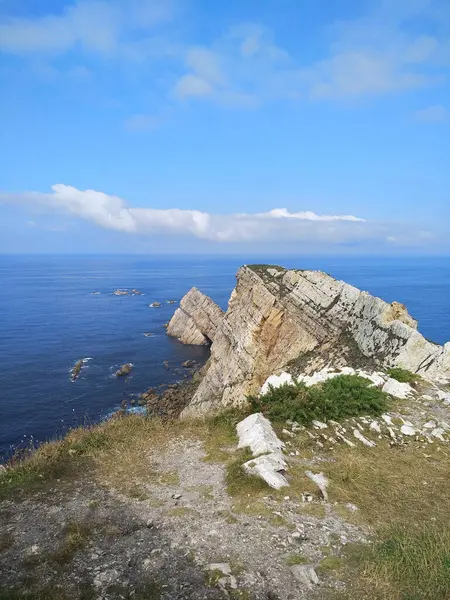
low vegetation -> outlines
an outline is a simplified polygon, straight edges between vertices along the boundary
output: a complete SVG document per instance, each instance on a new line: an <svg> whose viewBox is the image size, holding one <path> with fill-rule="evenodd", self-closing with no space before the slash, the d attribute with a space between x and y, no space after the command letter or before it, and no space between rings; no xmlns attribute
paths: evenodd
<svg viewBox="0 0 450 600"><path fill-rule="evenodd" d="M253 411L261 411L271 420L275 422L283 422L289 419L308 426L313 420L327 421L331 419L337 421L361 415L379 415L386 411L388 404L388 396L376 387L370 387L370 380L354 375L341 375L309 388L302 383L290 384L285 384L277 388L271 387L265 395L258 397L254 396L248 397Z"/></svg>
<svg viewBox="0 0 450 600"><path fill-rule="evenodd" d="M413 445L401 449L391 448L387 442L373 450L362 448L355 450L343 447L336 450L335 461L326 463L324 470L332 483L330 491L331 500L343 503L352 502L358 507L358 520L371 526L376 536L371 544L350 549L343 570L343 577L347 584L348 594L341 597L356 600L438 600L450 597L450 523L448 517L448 498L450 494L450 463L448 453L438 446L432 451L425 452Z"/></svg>
<svg viewBox="0 0 450 600"><path fill-rule="evenodd" d="M387 373L388 373L390 377L402 383L412 383L420 379L420 376L408 370L398 367L395 367L388 369Z"/></svg>

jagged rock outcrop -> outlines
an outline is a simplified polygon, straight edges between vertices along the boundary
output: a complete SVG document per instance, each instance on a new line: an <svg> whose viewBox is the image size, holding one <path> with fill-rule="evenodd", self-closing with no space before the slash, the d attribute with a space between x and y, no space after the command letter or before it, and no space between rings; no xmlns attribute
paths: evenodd
<svg viewBox="0 0 450 600"><path fill-rule="evenodd" d="M242 267L238 272L237 285L231 296L227 312L209 338L214 341L204 377L190 404L183 412L183 416L197 415L228 406L241 405L248 394L257 393L268 376L281 369L295 373L316 371L328 364L357 367L385 367L399 365L432 380L450 379L450 342L443 347L426 340L417 330L417 323L400 303L388 303L322 272L290 270L274 266L255 265ZM188 304L183 322L187 322L191 314L196 314L196 298L205 298L195 289L195 295L190 292L189 303L182 301L182 306ZM192 332L198 339L202 330L192 327ZM186 326L184 330L190 333L191 328Z"/></svg>
<svg viewBox="0 0 450 600"><path fill-rule="evenodd" d="M223 319L224 313L214 301L194 287L183 297L180 303L180 307L175 312L167 327L167 334L176 338L181 342L185 344L204 345L209 345L215 338L217 329Z"/></svg>

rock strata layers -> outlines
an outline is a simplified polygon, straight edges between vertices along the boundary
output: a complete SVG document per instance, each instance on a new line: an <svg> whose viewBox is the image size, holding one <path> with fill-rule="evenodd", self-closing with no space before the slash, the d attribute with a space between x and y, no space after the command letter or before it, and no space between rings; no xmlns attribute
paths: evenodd
<svg viewBox="0 0 450 600"><path fill-rule="evenodd" d="M388 303L322 272L290 270L275 266L256 265L242 267L237 274L237 285L231 296L226 314L222 317L222 311L209 299L194 288L181 300L181 313L176 312L169 326L170 333L185 343L205 343L205 336L213 342L205 374L189 406L183 411L182 416L197 415L244 403L247 395L257 393L268 377L282 369L289 372L311 372L332 364L357 368L369 365L374 368L400 366L431 380L441 381L450 380L450 343L440 346L425 339L417 330L417 323L400 303Z"/></svg>
<svg viewBox="0 0 450 600"><path fill-rule="evenodd" d="M223 318L224 313L214 301L194 287L184 296L180 303L180 307L175 312L167 327L167 334L176 338L184 344L209 345L215 338L217 330Z"/></svg>

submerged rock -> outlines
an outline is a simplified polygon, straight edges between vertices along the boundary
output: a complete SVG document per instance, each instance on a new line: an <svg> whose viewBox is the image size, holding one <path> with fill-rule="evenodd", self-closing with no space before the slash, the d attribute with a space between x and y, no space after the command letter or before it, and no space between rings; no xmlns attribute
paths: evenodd
<svg viewBox="0 0 450 600"><path fill-rule="evenodd" d="M154 308L160 308L161 306L161 302L156 301L154 302L150 304L149 303L149 307Z"/></svg>

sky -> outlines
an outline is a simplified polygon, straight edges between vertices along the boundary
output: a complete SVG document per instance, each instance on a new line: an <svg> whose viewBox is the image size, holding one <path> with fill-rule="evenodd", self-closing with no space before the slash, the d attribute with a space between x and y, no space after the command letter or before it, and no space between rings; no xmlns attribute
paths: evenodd
<svg viewBox="0 0 450 600"><path fill-rule="evenodd" d="M444 0L65 0L0 0L0 253L227 253L252 252L411 255L450 255L450 2Z"/></svg>

